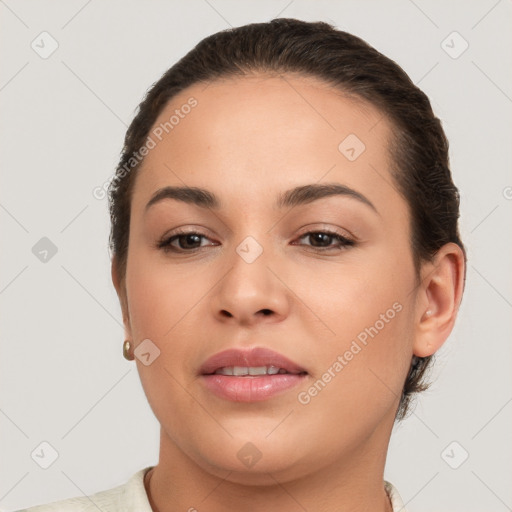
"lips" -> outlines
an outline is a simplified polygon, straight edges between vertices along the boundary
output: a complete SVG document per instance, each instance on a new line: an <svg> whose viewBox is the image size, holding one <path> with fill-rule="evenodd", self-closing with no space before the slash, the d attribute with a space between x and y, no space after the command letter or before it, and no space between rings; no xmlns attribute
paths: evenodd
<svg viewBox="0 0 512 512"><path fill-rule="evenodd" d="M210 358L200 367L200 375L210 375L227 368L261 368L266 367L269 374L281 373L298 374L307 373L306 370L281 354L262 347L259 347L248 350L236 349L229 349L216 354ZM253 375L257 375L262 372L253 373ZM276 369L285 371L274 371ZM252 373L248 372L249 376Z"/></svg>
<svg viewBox="0 0 512 512"><path fill-rule="evenodd" d="M301 384L308 375L306 370L281 354L265 348L260 347L247 350L231 349L218 353L207 360L201 367L199 371L202 383L206 390L223 399L234 402L254 402L267 400L291 390Z"/></svg>

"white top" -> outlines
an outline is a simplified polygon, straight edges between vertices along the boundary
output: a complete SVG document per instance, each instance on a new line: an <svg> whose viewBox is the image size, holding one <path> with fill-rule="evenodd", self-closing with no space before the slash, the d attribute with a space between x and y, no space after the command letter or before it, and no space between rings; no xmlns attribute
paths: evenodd
<svg viewBox="0 0 512 512"><path fill-rule="evenodd" d="M95 493L88 496L83 496L75 497L42 505L34 506L27 509L20 510L15 512L98 512L99 509L103 512L153 512L146 493L144 485L144 474L154 466L149 466L136 472L126 483L113 488ZM384 480L384 486L392 504L393 512L406 512L403 502L395 487L390 483Z"/></svg>

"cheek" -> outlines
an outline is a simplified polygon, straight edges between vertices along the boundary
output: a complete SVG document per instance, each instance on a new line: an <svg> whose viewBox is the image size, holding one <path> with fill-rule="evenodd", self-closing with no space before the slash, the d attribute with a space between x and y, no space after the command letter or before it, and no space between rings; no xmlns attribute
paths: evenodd
<svg viewBox="0 0 512 512"><path fill-rule="evenodd" d="M290 270L286 278L305 310L315 314L318 320L324 324L326 341L338 342L355 336L362 330L375 324L386 311L392 309L384 320L395 319L397 306L393 310L393 304L398 303L402 304L410 288L411 276L405 265L396 256L392 257L381 255L376 251L348 253L337 261L327 262L312 261L305 264L301 262Z"/></svg>
<svg viewBox="0 0 512 512"><path fill-rule="evenodd" d="M383 410L400 396L404 378L408 370L413 339L411 325L414 294L410 294L414 283L412 267L397 254L391 258L382 252L381 256L365 260L359 259L346 265L336 265L328 272L315 271L296 288L306 297L308 308L315 312L323 327L327 326L319 337L319 330L310 329L311 340L317 338L318 348L314 356L319 371L312 380L320 380L317 387L323 396L318 402L342 403L354 414L363 400ZM311 389L313 396L318 391Z"/></svg>
<svg viewBox="0 0 512 512"><path fill-rule="evenodd" d="M202 295L197 285L198 277L184 265L167 265L144 253L145 251L133 251L133 256L128 264L126 281L128 301L131 323L136 339L153 338L161 342L172 335L181 318L193 309Z"/></svg>
<svg viewBox="0 0 512 512"><path fill-rule="evenodd" d="M195 411L195 401L184 389L188 384L185 378L190 378L191 369L188 365L191 347L189 342L180 342L184 335L183 329L187 322L186 314L191 311L200 298L199 290L194 290L193 276L164 264L156 264L144 249L135 249L131 254L127 268L126 283L131 327L136 346L145 339L150 339L158 348L160 352L157 358L146 366L137 358L135 359L142 385L149 403L156 417L172 431L179 431L179 421L182 415L173 414L177 407L182 411Z"/></svg>
<svg viewBox="0 0 512 512"><path fill-rule="evenodd" d="M394 415L399 402L405 377L408 369L408 319L410 315L405 306L395 302L388 305L388 300L383 300L384 307L378 307L377 301L373 308L366 308L345 322L342 318L334 326L338 334L336 338L322 354L316 366L317 371L310 380L309 385L297 397L297 406L302 418L310 418L309 428L311 435L320 435L331 438L338 433L347 444L357 446L361 439L371 434L384 417ZM320 426L315 419L325 417L327 412L329 421L322 421Z"/></svg>
<svg viewBox="0 0 512 512"><path fill-rule="evenodd" d="M188 386L195 377L197 369L192 363L197 360L197 355L204 347L197 341L205 339L206 319L201 313L207 293L213 286L211 272L206 264L204 272L200 272L191 265L171 263L145 248L135 248L128 263L126 283L131 327L136 346L145 339L150 339L160 350L159 356L147 367L137 360L137 364L140 376L152 405L162 400L166 403L170 400L189 400L180 385Z"/></svg>

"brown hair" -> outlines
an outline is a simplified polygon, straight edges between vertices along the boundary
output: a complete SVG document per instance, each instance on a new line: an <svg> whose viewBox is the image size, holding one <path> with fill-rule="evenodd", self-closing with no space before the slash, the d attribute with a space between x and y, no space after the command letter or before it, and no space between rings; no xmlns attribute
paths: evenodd
<svg viewBox="0 0 512 512"><path fill-rule="evenodd" d="M121 158L108 190L111 221L110 245L121 281L125 278L128 246L131 199L136 173L141 160L132 158L145 143L149 133L158 116L173 97L193 84L260 72L269 74L296 73L321 79L344 93L367 101L387 116L394 129L389 149L397 169L391 169L395 185L409 205L411 226L411 246L418 283L421 262L429 261L444 244L452 242L460 246L466 260L466 254L458 232L459 193L452 180L449 164L448 143L439 119L434 115L428 98L410 79L400 66L357 37L324 22L310 22L281 18L264 23L256 23L222 31L205 38L166 72L148 91L127 131ZM415 358L404 384L396 419L401 420L406 417L412 395L428 388L430 383L425 382L426 371L433 360L433 355L423 358Z"/></svg>

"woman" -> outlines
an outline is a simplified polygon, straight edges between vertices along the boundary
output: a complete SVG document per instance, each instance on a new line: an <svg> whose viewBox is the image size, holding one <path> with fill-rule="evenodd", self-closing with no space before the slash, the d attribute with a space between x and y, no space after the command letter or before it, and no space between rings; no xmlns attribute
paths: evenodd
<svg viewBox="0 0 512 512"><path fill-rule="evenodd" d="M161 425L159 464L141 469L124 485L94 494L27 509L33 512L89 510L149 512L240 510L351 510L396 511L405 509L397 489L383 477L389 440L394 422L405 418L414 394L427 388L426 371L453 328L465 284L466 254L458 233L459 195L450 175L447 138L426 97L398 65L360 39L324 23L279 19L220 32L203 40L151 87L127 132L122 156L110 187L112 278L121 303L125 328L124 356L136 362L146 396Z"/></svg>

